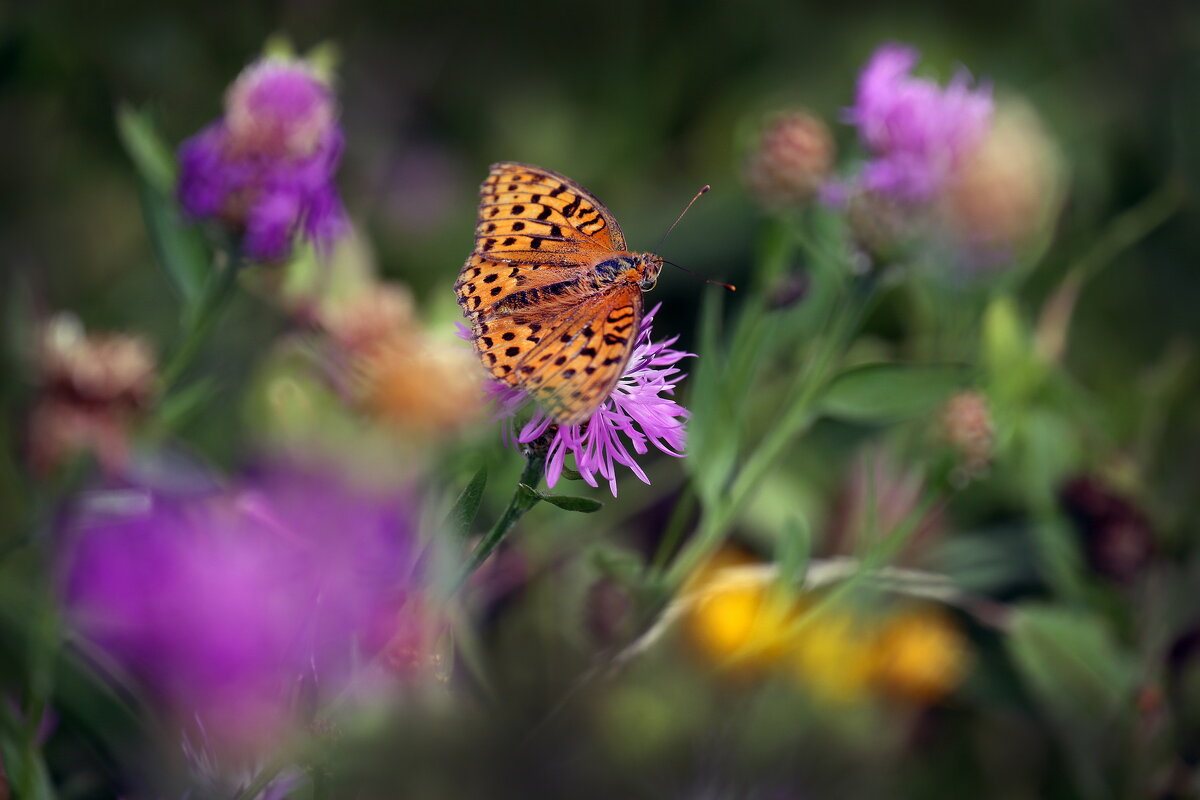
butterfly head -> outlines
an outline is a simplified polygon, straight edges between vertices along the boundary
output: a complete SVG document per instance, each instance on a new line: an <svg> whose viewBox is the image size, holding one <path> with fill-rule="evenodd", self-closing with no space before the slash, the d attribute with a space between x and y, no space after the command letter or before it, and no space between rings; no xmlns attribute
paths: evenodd
<svg viewBox="0 0 1200 800"><path fill-rule="evenodd" d="M644 292L648 292L655 288L656 283L663 266L663 259L659 256L652 253L638 253L636 257L638 276L637 281Z"/></svg>

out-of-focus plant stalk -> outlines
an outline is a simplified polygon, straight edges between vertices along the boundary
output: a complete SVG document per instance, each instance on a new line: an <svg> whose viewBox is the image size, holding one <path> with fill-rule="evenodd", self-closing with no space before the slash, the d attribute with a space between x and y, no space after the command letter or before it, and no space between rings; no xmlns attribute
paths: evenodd
<svg viewBox="0 0 1200 800"><path fill-rule="evenodd" d="M745 504L797 435L809 427L817 418L816 404L835 371L834 367L857 331L874 292L874 275L852 279L849 288L850 294L844 308L834 315L831 328L809 369L803 371L793 392L795 397L778 424L758 443L734 478L727 494L715 508L706 509L696 536L687 544L666 572L665 583L668 590L678 587L716 547Z"/></svg>
<svg viewBox="0 0 1200 800"><path fill-rule="evenodd" d="M190 365L211 333L233 293L241 263L241 256L239 248L231 247L226 252L225 263L214 269L210 275L200 296L193 307L185 311L185 324L187 329L182 342L165 367L162 374L163 393L169 393Z"/></svg>
<svg viewBox="0 0 1200 800"><path fill-rule="evenodd" d="M455 581L450 586L450 593L455 594L462 588L478 568L485 562L523 515L541 500L541 496L535 490L545 471L545 453L529 453L516 489L506 508L496 522L472 552Z"/></svg>

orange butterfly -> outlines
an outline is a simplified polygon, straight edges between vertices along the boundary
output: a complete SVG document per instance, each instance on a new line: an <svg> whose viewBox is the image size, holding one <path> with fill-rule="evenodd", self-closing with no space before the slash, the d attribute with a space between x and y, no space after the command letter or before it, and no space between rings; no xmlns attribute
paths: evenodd
<svg viewBox="0 0 1200 800"><path fill-rule="evenodd" d="M481 197L474 248L455 285L458 302L472 323L473 340L485 367L498 379L536 398L559 424L573 425L586 421L609 395L620 377L632 352L643 315L643 292L653 289L664 262L655 254L629 252L617 221L597 198L567 177L533 165L505 162L493 165L480 190Z"/></svg>

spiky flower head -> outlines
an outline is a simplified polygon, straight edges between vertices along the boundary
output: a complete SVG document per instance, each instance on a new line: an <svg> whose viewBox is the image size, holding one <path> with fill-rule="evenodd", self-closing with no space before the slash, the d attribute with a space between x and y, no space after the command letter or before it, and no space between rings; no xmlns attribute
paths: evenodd
<svg viewBox="0 0 1200 800"><path fill-rule="evenodd" d="M520 447L547 437L546 483L552 488L562 476L568 454L573 458L577 472L592 487L598 486L597 477L606 480L613 495L617 496L616 465L624 465L646 484L651 482L635 457L647 454L651 446L671 456L683 457L686 440L686 421L690 413L674 399L675 388L684 375L677 366L679 361L694 354L672 348L678 336L658 342L652 342L652 323L660 306L654 306L642 320L635 347L623 374L610 395L585 423L567 426L557 425L552 416L539 408L522 428L507 438ZM501 417L510 421L529 399L518 389L492 382L490 392Z"/></svg>
<svg viewBox="0 0 1200 800"><path fill-rule="evenodd" d="M260 261L277 261L288 257L297 235L325 249L346 227L343 208L333 181L343 148L343 134L337 122L337 104L329 85L304 61L290 57L269 56L248 66L227 91L224 115L182 144L179 153L181 169L178 192L183 207L193 218L220 220L238 237L244 255Z"/></svg>

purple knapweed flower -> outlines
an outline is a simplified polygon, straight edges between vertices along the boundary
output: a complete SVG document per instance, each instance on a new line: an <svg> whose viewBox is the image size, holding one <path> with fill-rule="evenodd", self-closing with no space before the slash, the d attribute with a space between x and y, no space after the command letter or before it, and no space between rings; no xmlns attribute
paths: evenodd
<svg viewBox="0 0 1200 800"><path fill-rule="evenodd" d="M410 648L413 614L426 615L414 509L407 498L349 486L334 474L287 469L268 470L221 492L178 496L138 488L97 494L68 525L60 567L62 597L68 621L79 635L142 684L178 725L221 755L252 759L277 742L297 720L296 697L310 702L334 695L362 675L355 667L380 654L386 659L397 636Z"/></svg>
<svg viewBox="0 0 1200 800"><path fill-rule="evenodd" d="M651 483L634 456L648 453L650 444L668 455L683 457L686 437L685 422L690 413L672 397L678 381L684 376L676 366L679 361L694 354L672 348L678 336L656 343L651 341L651 326L660 304L649 311L641 322L634 350L622 376L611 393L587 422L570 426L557 425L549 414L539 408L518 433L511 427L507 439L517 445L529 444L552 431L547 453L546 485L553 488L562 475L567 454L573 455L576 470L589 485L598 487L597 476L606 479L613 496L617 496L616 464L627 466L643 483ZM512 418L528 399L521 390L492 381L488 390L500 416L512 423Z"/></svg>
<svg viewBox="0 0 1200 800"><path fill-rule="evenodd" d="M275 261L287 257L297 233L323 249L345 228L345 214L333 181L343 148L343 134L337 122L337 104L329 86L302 60L269 56L247 67L227 91L223 116L183 143L179 152L181 170L177 194L186 212L196 219L219 219L240 236L243 254L256 260Z"/></svg>
<svg viewBox="0 0 1200 800"><path fill-rule="evenodd" d="M878 48L860 74L855 105L846 111L844 120L858 127L859 136L871 155L862 172L862 188L902 202L921 203L931 200L988 133L994 105L989 85L970 89L971 77L965 69L958 71L945 88L927 79L912 77L911 71L919 59L918 50L901 44L887 43ZM826 198L838 192L827 191Z"/></svg>

